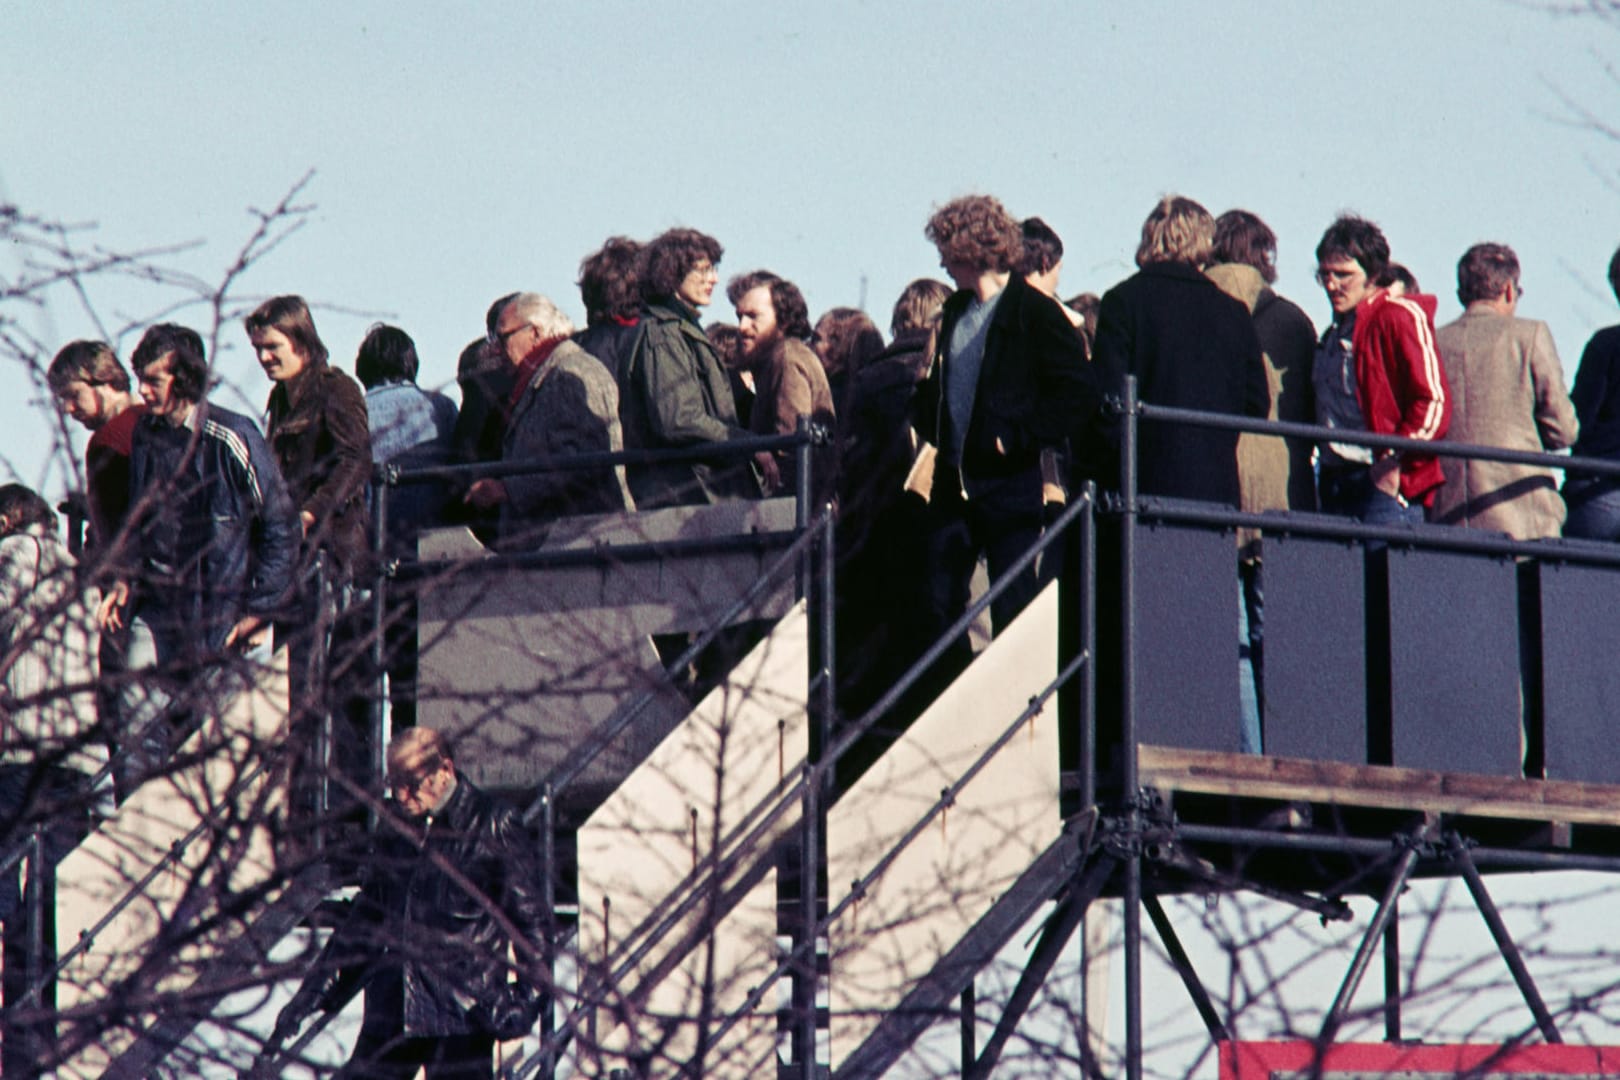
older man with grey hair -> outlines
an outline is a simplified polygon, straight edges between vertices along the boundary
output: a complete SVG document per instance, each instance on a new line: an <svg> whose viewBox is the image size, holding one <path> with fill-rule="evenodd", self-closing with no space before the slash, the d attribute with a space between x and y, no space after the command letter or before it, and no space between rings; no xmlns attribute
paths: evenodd
<svg viewBox="0 0 1620 1080"><path fill-rule="evenodd" d="M552 301L534 292L519 293L500 313L495 336L516 374L503 441L502 462L557 466L578 455L623 450L617 382L604 365L569 339L575 327ZM480 506L502 506L500 538L503 546L533 546L557 517L634 509L622 466L600 466L584 469L554 468L498 479L482 478L469 488L468 501Z"/></svg>

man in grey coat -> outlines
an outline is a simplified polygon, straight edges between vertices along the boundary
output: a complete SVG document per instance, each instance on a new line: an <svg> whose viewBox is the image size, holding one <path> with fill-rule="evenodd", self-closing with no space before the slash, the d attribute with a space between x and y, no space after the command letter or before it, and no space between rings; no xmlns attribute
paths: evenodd
<svg viewBox="0 0 1620 1080"><path fill-rule="evenodd" d="M536 293L521 293L505 306L497 323L497 339L517 373L503 440L503 463L560 464L577 455L622 451L617 381L603 364L569 339L575 328L552 301ZM583 469L564 468L476 481L468 491L468 501L480 506L501 505L501 545L533 546L551 523L560 517L634 509L622 466L601 465Z"/></svg>
<svg viewBox="0 0 1620 1080"><path fill-rule="evenodd" d="M1458 298L1466 310L1460 318L1435 332L1453 398L1453 414L1449 438L1458 442L1529 451L1553 451L1571 446L1578 432L1578 423L1550 331L1545 323L1515 317L1521 293L1519 260L1509 246L1484 242L1469 248L1458 263ZM1502 532L1520 540L1560 536L1566 509L1549 468L1447 457L1440 459L1445 478L1428 513L1431 521Z"/></svg>

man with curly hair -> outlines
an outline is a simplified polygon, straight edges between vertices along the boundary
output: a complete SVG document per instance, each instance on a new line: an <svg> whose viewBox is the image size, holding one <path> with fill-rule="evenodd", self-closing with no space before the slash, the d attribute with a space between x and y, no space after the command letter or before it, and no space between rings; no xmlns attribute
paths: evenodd
<svg viewBox="0 0 1620 1080"><path fill-rule="evenodd" d="M1044 514L1041 454L1088 427L1101 404L1082 341L1056 301L1030 286L1019 273L1023 238L1020 223L993 196L973 195L953 200L934 212L925 229L957 291L947 299L928 376L919 390L914 411L919 432L939 449L930 498L935 518L935 602L948 619L965 609L971 572L980 554L985 556L993 583L1006 576L1012 564L1041 536ZM992 625L998 635L1037 592L1039 582L1031 566L991 605Z"/></svg>
<svg viewBox="0 0 1620 1080"><path fill-rule="evenodd" d="M828 379L819 357L806 342L811 333L807 306L798 287L765 269L734 277L726 292L737 313L742 350L741 363L754 375L756 396L751 413L750 430L759 435L793 434L801 417L831 429L835 418L835 407ZM792 451L759 454L758 459L770 494L792 494L797 491L797 456ZM830 440L817 449L811 466L814 502L819 505L832 496L837 445Z"/></svg>
<svg viewBox="0 0 1620 1080"><path fill-rule="evenodd" d="M625 449L673 449L720 443L749 434L739 422L729 380L699 322L699 310L711 302L723 249L715 238L689 228L671 228L644 248L639 279L643 308L640 334L632 347L620 378L620 411ZM758 497L761 490L747 462L719 457L712 461L636 465L627 468L629 486L638 509L709 503L733 498Z"/></svg>

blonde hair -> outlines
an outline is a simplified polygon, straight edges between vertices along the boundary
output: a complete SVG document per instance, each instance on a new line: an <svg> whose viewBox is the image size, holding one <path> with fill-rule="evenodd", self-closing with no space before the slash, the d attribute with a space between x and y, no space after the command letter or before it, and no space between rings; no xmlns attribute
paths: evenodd
<svg viewBox="0 0 1620 1080"><path fill-rule="evenodd" d="M1169 195L1161 199L1143 224L1141 240L1134 259L1139 268L1156 263L1175 262L1188 263L1200 268L1206 266L1212 258L1215 229L1214 218L1202 205L1191 199L1177 195Z"/></svg>

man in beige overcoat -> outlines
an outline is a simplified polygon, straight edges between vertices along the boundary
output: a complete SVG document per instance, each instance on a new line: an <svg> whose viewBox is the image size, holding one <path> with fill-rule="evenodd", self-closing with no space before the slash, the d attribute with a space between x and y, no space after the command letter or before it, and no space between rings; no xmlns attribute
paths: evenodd
<svg viewBox="0 0 1620 1080"><path fill-rule="evenodd" d="M1458 263L1458 296L1466 311L1460 318L1437 331L1436 339L1453 396L1451 441L1528 451L1553 451L1571 446L1579 430L1550 331L1545 323L1515 317L1522 292L1519 263L1511 247L1484 242L1469 248ZM1560 536L1566 511L1552 472L1540 467L1442 457L1445 480L1429 512L1430 521L1502 532L1521 540Z"/></svg>

